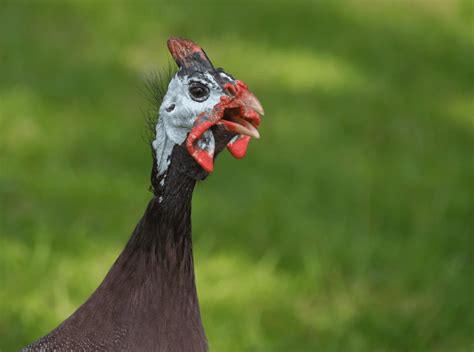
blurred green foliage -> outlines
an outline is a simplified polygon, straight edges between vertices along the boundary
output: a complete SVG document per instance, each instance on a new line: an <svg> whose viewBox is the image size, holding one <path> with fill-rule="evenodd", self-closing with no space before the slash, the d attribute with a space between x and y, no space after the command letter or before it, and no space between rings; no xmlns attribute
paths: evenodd
<svg viewBox="0 0 474 352"><path fill-rule="evenodd" d="M146 101L140 92L145 75L168 64L167 37L174 34L190 38L203 45L213 62L246 81L267 110L261 128L261 140L252 142L247 157L240 162L221 154L214 174L197 188L192 205L198 288L204 322L212 351L465 351L474 349L473 259L474 233L474 67L473 2L452 0L246 1L148 2L128 1L0 1L0 350L13 351L46 333L74 311L97 286L124 245L152 194L147 192L151 162L149 147L143 141Z"/></svg>

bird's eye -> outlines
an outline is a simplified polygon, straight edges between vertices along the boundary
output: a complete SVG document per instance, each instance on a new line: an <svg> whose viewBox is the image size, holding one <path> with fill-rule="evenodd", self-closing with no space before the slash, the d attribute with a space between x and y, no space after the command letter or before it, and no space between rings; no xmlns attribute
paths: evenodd
<svg viewBox="0 0 474 352"><path fill-rule="evenodd" d="M190 84L189 91L192 99L199 102L205 101L209 96L209 89L204 84L197 82L193 82Z"/></svg>

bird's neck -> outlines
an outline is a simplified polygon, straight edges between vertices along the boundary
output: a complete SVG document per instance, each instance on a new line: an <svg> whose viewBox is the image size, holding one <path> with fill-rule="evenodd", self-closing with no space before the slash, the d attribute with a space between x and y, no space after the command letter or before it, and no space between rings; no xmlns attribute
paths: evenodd
<svg viewBox="0 0 474 352"><path fill-rule="evenodd" d="M118 266L118 270L114 274L120 277L131 275L140 280L133 282L134 289L146 291L162 301L169 299L175 300L180 298L197 305L196 293L194 279L194 269L192 247L191 212L192 193L196 182L187 176L180 174L169 178L164 186L150 201L144 215L135 230L121 255L114 266ZM157 287L141 286L144 282L161 286ZM189 297L193 297L192 301L188 301Z"/></svg>
<svg viewBox="0 0 474 352"><path fill-rule="evenodd" d="M125 333L124 342L133 346L137 350L168 350L169 346L179 346L176 350L191 351L207 351L207 342L201 320L195 284L191 229L191 201L196 179L191 176L180 158L178 150L176 159L172 159L166 175L161 175L160 184L125 248L97 290L90 298L65 324L74 330L78 329L77 324L87 323L87 330L100 331L101 336L117 335L117 331Z"/></svg>
<svg viewBox="0 0 474 352"><path fill-rule="evenodd" d="M142 218L122 253L110 273L110 280L117 290L128 290L131 313L143 321L144 325L151 325L150 332L162 334L156 338L161 345L164 339L173 346L177 346L181 343L190 343L182 350L206 350L206 340L201 320L195 282L194 266L192 246L191 215L192 194L197 181L187 173L178 153L174 153L167 172L158 177L159 185Z"/></svg>

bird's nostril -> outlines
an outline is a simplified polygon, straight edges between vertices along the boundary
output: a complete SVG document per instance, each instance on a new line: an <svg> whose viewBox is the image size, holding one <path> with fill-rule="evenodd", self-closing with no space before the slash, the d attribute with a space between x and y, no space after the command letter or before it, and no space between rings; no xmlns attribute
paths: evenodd
<svg viewBox="0 0 474 352"><path fill-rule="evenodd" d="M225 85L225 89L229 95L234 96L236 95L237 91L236 87L232 84L228 83Z"/></svg>

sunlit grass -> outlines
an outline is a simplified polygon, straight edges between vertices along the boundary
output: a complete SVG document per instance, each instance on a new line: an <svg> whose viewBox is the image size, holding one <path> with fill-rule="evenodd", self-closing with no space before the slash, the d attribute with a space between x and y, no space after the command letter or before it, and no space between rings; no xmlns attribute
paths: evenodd
<svg viewBox="0 0 474 352"><path fill-rule="evenodd" d="M459 96L454 98L449 101L444 103L447 115L452 117L456 121L461 125L459 126L465 127L474 131L474 91L472 94L465 96Z"/></svg>

